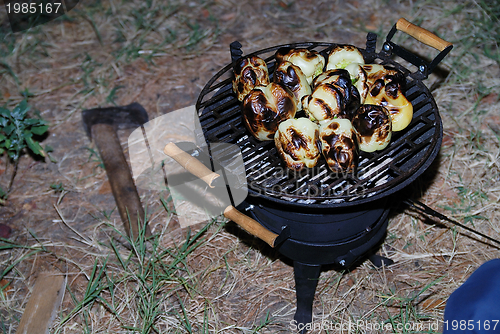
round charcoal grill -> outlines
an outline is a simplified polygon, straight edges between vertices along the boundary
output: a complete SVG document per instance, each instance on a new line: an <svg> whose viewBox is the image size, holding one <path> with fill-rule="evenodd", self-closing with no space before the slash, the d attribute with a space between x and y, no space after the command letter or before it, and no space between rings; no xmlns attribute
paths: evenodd
<svg viewBox="0 0 500 334"><path fill-rule="evenodd" d="M366 255L384 239L388 221L390 196L409 184L425 171L437 155L441 145L442 125L437 106L431 94L422 81L453 47L443 40L446 45L432 62L428 63L390 41L397 30L401 30L400 21L392 28L379 54L375 52L376 35L368 33L366 49L360 49L367 63L375 63L392 66L400 70L406 78L406 97L413 104L414 114L411 124L402 131L394 132L390 143L384 150L371 153L361 152L357 171L346 174L337 174L330 171L322 157L316 167L296 172L286 168L278 155L273 141L260 142L250 135L243 124L240 104L232 90L232 64L228 64L209 81L200 94L197 107L205 141L209 143L219 142L235 144L240 147L245 165L249 196L239 207L268 230L278 234L286 230L288 234L277 249L285 256L293 259L296 284L297 308L295 319L298 323L309 323L312 318L312 304L321 265L334 264L347 267ZM274 54L280 47L305 48L321 52L327 60L327 54L337 44L316 42L280 45L251 53L266 60L271 78L276 64ZM392 59L394 53L418 67L414 73ZM231 50L233 61L242 54L233 42ZM373 262L388 260L374 257ZM413 36L412 32L404 31Z"/></svg>
<svg viewBox="0 0 500 334"><path fill-rule="evenodd" d="M242 121L240 104L232 91L231 80L232 68L229 64L213 77L200 94L197 104L205 137L208 142L222 142L236 144L241 148L245 165L249 194L283 205L306 206L310 208L341 207L362 204L391 194L401 189L413 181L428 167L439 151L442 135L442 124L435 101L427 88L422 82L420 72L413 74L390 58L385 52L374 54L360 48L366 59L373 58L375 62L396 67L406 75L406 95L415 110L412 122L405 130L393 133L393 138L386 149L371 153L361 152L357 172L342 175L331 172L328 168L324 159L320 159L318 166L297 172L287 169L279 158L273 141L260 142L248 133ZM252 53L266 60L271 74L275 65L274 52L281 47L306 48L326 53L336 45L327 43L298 43L278 46ZM210 93L216 91L216 95L210 98Z"/></svg>

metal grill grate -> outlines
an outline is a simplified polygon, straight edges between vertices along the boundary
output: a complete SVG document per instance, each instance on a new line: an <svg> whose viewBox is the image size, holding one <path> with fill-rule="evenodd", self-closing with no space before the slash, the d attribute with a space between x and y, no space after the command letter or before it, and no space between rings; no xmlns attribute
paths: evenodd
<svg viewBox="0 0 500 334"><path fill-rule="evenodd" d="M366 54L366 50L360 49L366 57L374 59L376 63L389 64L396 67L405 74L407 82L406 96L413 105L414 115L412 122L405 130L393 133L391 142L385 150L371 153L361 152L358 167L354 173L339 175L332 172L327 168L326 162L322 157L316 167L297 172L287 169L280 160L273 141L260 142L253 138L247 131L242 121L240 105L232 91L232 68L230 64L225 67L210 80L201 93L197 105L204 137L207 142L221 142L237 144L240 148L244 159L249 192L252 196L263 196L273 201L323 207L327 205L344 206L358 204L376 199L397 191L412 181L425 170L435 157L441 144L442 126L436 103L427 88L419 78L415 78L407 69L384 54ZM277 49L284 46L297 48L304 47L326 54L336 44L320 43L299 43L273 47L253 53L266 60L271 75L275 65L274 54Z"/></svg>

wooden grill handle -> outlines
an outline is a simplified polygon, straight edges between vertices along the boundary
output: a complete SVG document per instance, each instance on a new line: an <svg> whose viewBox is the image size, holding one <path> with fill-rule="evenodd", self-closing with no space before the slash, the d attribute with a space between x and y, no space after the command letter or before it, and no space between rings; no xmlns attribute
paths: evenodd
<svg viewBox="0 0 500 334"><path fill-rule="evenodd" d="M453 44L446 41L437 36L431 32L410 22L403 18L401 18L397 21L396 26L397 30L401 31L413 37L422 43L432 47L440 51L442 51Z"/></svg>
<svg viewBox="0 0 500 334"><path fill-rule="evenodd" d="M189 172L198 177L208 184L210 187L215 188L212 184L213 181L221 175L213 172L209 169L197 159L187 153L171 142L164 147L164 153L171 157ZM238 211L234 206L230 205L224 211L224 216L233 221L246 231L251 234L261 239L272 247L274 248L276 239L279 235L270 231L253 219Z"/></svg>
<svg viewBox="0 0 500 334"><path fill-rule="evenodd" d="M259 223L253 219L242 213L232 206L228 206L224 211L224 216L229 219L233 221L249 233L259 238L274 248L276 239L279 235L270 231L264 227Z"/></svg>
<svg viewBox="0 0 500 334"><path fill-rule="evenodd" d="M208 168L196 158L190 155L171 142L164 147L164 153L172 158L180 164L184 168L189 172L204 181L209 186L214 189L213 182L216 178L221 176Z"/></svg>

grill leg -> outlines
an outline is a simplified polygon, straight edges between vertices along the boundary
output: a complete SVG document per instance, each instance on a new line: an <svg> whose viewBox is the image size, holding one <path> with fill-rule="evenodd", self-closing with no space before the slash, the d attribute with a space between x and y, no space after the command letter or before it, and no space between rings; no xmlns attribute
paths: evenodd
<svg viewBox="0 0 500 334"><path fill-rule="evenodd" d="M304 328L307 324L312 322L312 310L314 297L317 285L319 279L321 266L317 265L304 264L299 262L294 261L294 275L296 287L296 291L297 307L294 319L298 328ZM305 328L301 332L302 334L306 333Z"/></svg>
<svg viewBox="0 0 500 334"><path fill-rule="evenodd" d="M388 266L394 263L395 262L391 259L377 254L373 254L369 256L369 260L373 263L372 264L378 268L380 268L383 266Z"/></svg>

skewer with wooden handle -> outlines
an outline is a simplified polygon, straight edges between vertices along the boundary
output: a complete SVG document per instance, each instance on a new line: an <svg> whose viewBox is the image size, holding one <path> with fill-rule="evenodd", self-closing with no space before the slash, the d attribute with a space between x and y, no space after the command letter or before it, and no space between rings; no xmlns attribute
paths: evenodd
<svg viewBox="0 0 500 334"><path fill-rule="evenodd" d="M172 158L190 173L198 177L213 188L214 186L214 182L220 175L212 171L197 159L187 153L171 142L165 146L164 153ZM223 213L225 217L233 221L249 233L259 238L274 248L276 245L276 240L279 235L270 231L261 225L261 224L237 210L234 206L230 205L224 209Z"/></svg>
<svg viewBox="0 0 500 334"><path fill-rule="evenodd" d="M447 41L440 38L431 32L410 22L403 18L400 18L396 24L396 28L401 31L413 37L419 41L440 51L442 51L453 44Z"/></svg>
<svg viewBox="0 0 500 334"><path fill-rule="evenodd" d="M164 147L164 153L172 158L180 164L184 168L189 172L204 181L209 187L214 188L213 181L221 176L214 172L209 169L197 159L184 151L175 144L171 142Z"/></svg>

